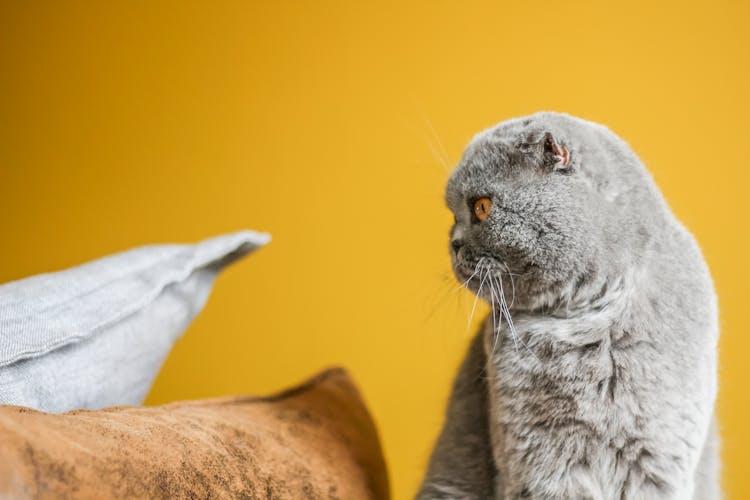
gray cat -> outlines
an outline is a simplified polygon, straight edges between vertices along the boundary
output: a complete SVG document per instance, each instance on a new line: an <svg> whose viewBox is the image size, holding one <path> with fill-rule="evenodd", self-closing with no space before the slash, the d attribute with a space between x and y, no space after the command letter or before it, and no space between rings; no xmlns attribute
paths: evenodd
<svg viewBox="0 0 750 500"><path fill-rule="evenodd" d="M674 217L644 166L626 143L602 126L563 114L541 113L501 123L473 138L447 185L446 203L455 215L450 244L453 268L458 280L492 305L492 313L473 342L455 381L443 429L438 439L418 499L720 499L718 441L713 413L717 389L717 303L708 269L693 237Z"/></svg>

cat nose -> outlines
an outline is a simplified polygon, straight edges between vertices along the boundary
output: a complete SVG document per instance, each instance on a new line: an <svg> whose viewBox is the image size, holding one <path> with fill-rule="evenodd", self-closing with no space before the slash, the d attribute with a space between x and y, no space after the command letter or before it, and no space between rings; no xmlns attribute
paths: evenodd
<svg viewBox="0 0 750 500"><path fill-rule="evenodd" d="M457 254L460 249L464 244L464 241L460 239L455 239L451 241L451 246L455 254L456 253Z"/></svg>

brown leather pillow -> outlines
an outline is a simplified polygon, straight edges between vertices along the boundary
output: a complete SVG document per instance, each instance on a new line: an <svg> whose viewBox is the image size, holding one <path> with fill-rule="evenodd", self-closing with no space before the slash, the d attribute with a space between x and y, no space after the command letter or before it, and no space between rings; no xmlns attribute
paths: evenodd
<svg viewBox="0 0 750 500"><path fill-rule="evenodd" d="M389 499L388 480L376 429L355 387L342 369L332 369L299 386L270 397L235 397L174 403L158 407L117 407L94 411L77 410L63 414L49 414L20 407L0 406L0 497L23 498L256 498Z"/></svg>

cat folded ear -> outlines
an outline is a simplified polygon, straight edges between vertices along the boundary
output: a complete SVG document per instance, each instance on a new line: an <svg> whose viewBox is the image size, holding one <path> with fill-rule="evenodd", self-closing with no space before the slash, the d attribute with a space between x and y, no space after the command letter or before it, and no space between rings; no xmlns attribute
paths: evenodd
<svg viewBox="0 0 750 500"><path fill-rule="evenodd" d="M545 163L553 168L553 170L568 170L570 166L571 155L568 149L563 145L557 142L550 132L546 132L544 136L544 155Z"/></svg>

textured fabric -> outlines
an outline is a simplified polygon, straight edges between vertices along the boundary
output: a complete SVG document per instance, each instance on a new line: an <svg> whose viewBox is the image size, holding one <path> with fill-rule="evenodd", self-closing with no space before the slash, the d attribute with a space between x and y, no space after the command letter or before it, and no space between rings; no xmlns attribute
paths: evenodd
<svg viewBox="0 0 750 500"><path fill-rule="evenodd" d="M0 404L15 404L55 412L79 408L98 408L120 404L140 404L171 347L205 303L217 272L225 265L268 241L268 235L246 231L209 239L194 245L160 245L143 247L111 256L64 271L36 276L0 286Z"/></svg>
<svg viewBox="0 0 750 500"><path fill-rule="evenodd" d="M60 415L48 414L17 407L0 407L0 498L220 498L307 499L388 499L388 480L376 429L357 391L343 370L335 369L327 371L303 385L274 396L262 398L239 397L177 403L151 408L122 407L96 411L75 411Z"/></svg>

